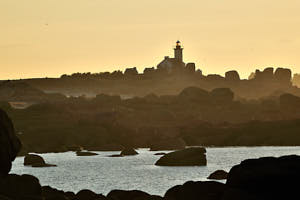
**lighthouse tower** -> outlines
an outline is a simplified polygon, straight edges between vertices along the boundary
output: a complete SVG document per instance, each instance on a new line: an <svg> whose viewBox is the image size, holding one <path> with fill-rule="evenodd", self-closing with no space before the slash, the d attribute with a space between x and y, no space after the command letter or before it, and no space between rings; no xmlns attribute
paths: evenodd
<svg viewBox="0 0 300 200"><path fill-rule="evenodd" d="M181 46L181 42L178 40L176 43L176 47L174 49L174 56L177 61L183 62L183 48Z"/></svg>

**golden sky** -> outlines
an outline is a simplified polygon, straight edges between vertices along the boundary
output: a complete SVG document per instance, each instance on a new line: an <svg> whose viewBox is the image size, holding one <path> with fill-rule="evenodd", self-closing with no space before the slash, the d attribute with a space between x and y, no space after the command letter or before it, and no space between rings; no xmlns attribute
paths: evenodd
<svg viewBox="0 0 300 200"><path fill-rule="evenodd" d="M196 62L196 67L202 69L204 74L217 73L223 75L227 70L237 69L242 77L246 78L252 71L266 67L290 67L295 72L300 72L300 0L0 0L0 79L14 79L34 77L57 77L64 73L112 71L136 66L141 73L144 67L156 66L166 55L173 56L173 48L177 39L181 40L184 47L184 62Z"/></svg>

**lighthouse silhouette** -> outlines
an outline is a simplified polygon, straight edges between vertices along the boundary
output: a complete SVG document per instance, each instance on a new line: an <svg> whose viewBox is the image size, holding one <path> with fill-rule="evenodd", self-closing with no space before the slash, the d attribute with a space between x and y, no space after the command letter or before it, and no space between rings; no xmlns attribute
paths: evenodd
<svg viewBox="0 0 300 200"><path fill-rule="evenodd" d="M176 47L174 49L174 58L177 60L182 62L183 60L183 48L181 46L181 42L178 40L176 43Z"/></svg>

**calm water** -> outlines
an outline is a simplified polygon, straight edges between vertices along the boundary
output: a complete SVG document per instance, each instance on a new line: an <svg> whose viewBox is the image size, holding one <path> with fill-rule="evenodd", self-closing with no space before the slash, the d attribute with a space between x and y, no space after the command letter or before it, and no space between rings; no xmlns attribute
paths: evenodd
<svg viewBox="0 0 300 200"><path fill-rule="evenodd" d="M89 189L97 193L101 193L106 194L113 189L118 189L129 190L136 189L145 191L151 194L163 195L169 188L175 185L184 183L189 180L205 180L208 175L218 169L228 170L234 165L239 163L243 160L249 158L256 158L266 156L277 156L293 154L300 154L300 147L236 147L231 148L207 148L207 155L208 165L204 167L163 167L155 166L154 163L158 160L160 156L155 156L155 152L151 152L146 149L138 149L139 155L130 157L106 157L119 152L98 152L99 156L85 157L77 157L74 152L60 153L56 154L52 153L42 155L47 163L59 165L58 167L44 168L33 168L23 166L23 157L17 158L13 164L13 168L11 173L22 174L31 174L39 178L42 185L48 185L66 191L70 191L77 192L82 189Z"/></svg>

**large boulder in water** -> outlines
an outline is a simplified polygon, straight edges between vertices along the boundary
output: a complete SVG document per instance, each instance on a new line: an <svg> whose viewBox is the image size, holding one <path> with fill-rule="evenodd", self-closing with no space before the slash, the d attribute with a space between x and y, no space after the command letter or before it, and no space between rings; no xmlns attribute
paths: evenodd
<svg viewBox="0 0 300 200"><path fill-rule="evenodd" d="M16 157L21 148L21 143L20 141L15 134L15 132L13 124L11 120L6 113L6 112L1 109L0 110L0 164L0 177L5 175L8 174L11 168L12 164L11 165L12 162Z"/></svg>
<svg viewBox="0 0 300 200"><path fill-rule="evenodd" d="M24 164L25 166L40 167L53 167L57 165L47 164L41 156L33 154L27 154L24 158Z"/></svg>
<svg viewBox="0 0 300 200"><path fill-rule="evenodd" d="M206 155L206 149L201 147L192 147L194 148L189 148L169 153L161 157L155 164L155 165L162 166L204 166L207 164Z"/></svg>
<svg viewBox="0 0 300 200"><path fill-rule="evenodd" d="M188 181L190 182L187 182L182 185L178 185L173 187L166 192L164 198L166 200L217 200L221 200L224 192L226 188L226 185L221 183L211 181L205 182L197 181L199 182Z"/></svg>
<svg viewBox="0 0 300 200"><path fill-rule="evenodd" d="M242 191L251 195L258 197L257 199L269 200L280 199L295 199L299 194L300 166L300 156L292 155L290 156L285 156L277 158L272 157L268 157L256 159L251 159L243 161L238 165L234 166L229 172L226 185L237 190Z"/></svg>
<svg viewBox="0 0 300 200"><path fill-rule="evenodd" d="M76 154L78 156L94 156L99 155L97 153L86 151L77 151Z"/></svg>
<svg viewBox="0 0 300 200"><path fill-rule="evenodd" d="M122 150L120 154L122 156L127 156L136 155L139 153L134 150L136 149L130 148L126 148Z"/></svg>

